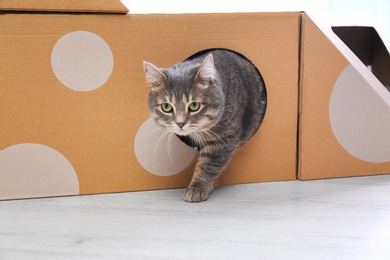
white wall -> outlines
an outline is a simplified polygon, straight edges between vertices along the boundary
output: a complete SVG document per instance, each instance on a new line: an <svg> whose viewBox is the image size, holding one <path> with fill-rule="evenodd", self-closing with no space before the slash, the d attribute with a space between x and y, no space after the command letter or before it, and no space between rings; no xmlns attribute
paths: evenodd
<svg viewBox="0 0 390 260"><path fill-rule="evenodd" d="M390 43L390 0L299 0L264 0L262 1L250 0L163 0L121 0L127 6L131 13L194 13L217 12L252 12L275 11L298 11L321 12L371 15L376 25L376 29L389 49Z"/></svg>

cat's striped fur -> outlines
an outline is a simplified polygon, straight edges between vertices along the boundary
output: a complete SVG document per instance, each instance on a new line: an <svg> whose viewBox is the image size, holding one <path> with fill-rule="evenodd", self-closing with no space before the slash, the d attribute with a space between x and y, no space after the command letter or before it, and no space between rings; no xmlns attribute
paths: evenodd
<svg viewBox="0 0 390 260"><path fill-rule="evenodd" d="M176 134L182 141L200 151L192 180L183 197L185 201L194 202L199 202L207 199L215 181L226 166L236 149L250 139L258 129L265 115L267 98L264 83L260 74L253 64L244 57L232 51L220 49L202 53L166 69L158 68L150 63L144 61L144 67L150 88L148 103L152 116L159 125Z"/></svg>

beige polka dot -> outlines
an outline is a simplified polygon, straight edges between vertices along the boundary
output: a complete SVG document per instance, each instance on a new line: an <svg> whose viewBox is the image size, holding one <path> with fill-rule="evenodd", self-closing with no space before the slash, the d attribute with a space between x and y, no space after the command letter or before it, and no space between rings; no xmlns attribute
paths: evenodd
<svg viewBox="0 0 390 260"><path fill-rule="evenodd" d="M164 129L155 124L152 119L148 119L139 129L135 138L135 146L134 148L137 159L144 169L153 174L161 176L168 176L176 174L180 172L190 165L194 158L196 153L195 150L181 142L173 133L169 133Z"/></svg>
<svg viewBox="0 0 390 260"><path fill-rule="evenodd" d="M109 78L112 72L114 62L111 50L108 44L99 36L91 32L85 31L75 31L67 34L59 39L52 50L51 61L53 71L59 81L64 85L72 90L85 92L94 90L102 86Z"/></svg>
<svg viewBox="0 0 390 260"><path fill-rule="evenodd" d="M390 94L379 82L374 80L372 84L377 84L377 86L372 85L350 64L341 74L337 80L331 95L329 111L331 126L336 138L340 144L348 153L361 160L375 163L386 162L390 162ZM378 92L376 88L383 91Z"/></svg>
<svg viewBox="0 0 390 260"><path fill-rule="evenodd" d="M0 199L32 198L35 197L60 196L65 195L79 195L79 185L77 175L69 161L59 152L49 147L42 145L25 143L8 147L0 151Z"/></svg>

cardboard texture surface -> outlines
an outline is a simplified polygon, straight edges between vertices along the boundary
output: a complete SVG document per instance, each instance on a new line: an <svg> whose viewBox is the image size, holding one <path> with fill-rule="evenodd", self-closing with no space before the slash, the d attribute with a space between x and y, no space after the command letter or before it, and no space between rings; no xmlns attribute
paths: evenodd
<svg viewBox="0 0 390 260"><path fill-rule="evenodd" d="M147 60L160 67L168 67L189 57L197 52L213 48L226 48L240 53L253 62L260 72L266 84L268 103L265 118L257 134L237 152L217 183L222 185L253 182L340 177L390 173L390 94L382 85L389 84L387 50L382 48L377 36L368 28L352 32L347 29L333 28L342 39L371 36L371 41L358 40L359 44L342 42L329 26L305 13L182 14L176 15L61 14L54 12L128 12L119 1L47 1L19 1L1 1L0 9L16 11L0 14L0 124L0 199L12 199L186 187L191 179L196 153L175 138L170 139L151 122L147 105L148 88L143 70L143 61ZM365 65L372 67L373 75ZM347 45L358 54L353 53Z"/></svg>
<svg viewBox="0 0 390 260"><path fill-rule="evenodd" d="M0 14L0 49L2 58L0 62L0 104L0 121L2 125L0 129L0 198L5 199L115 192L182 187L188 185L192 175L193 164L178 172L173 171L159 175L146 171L137 158L135 151L136 140L150 117L146 100L148 91L142 65L143 60L147 60L161 67L167 67L183 60L197 52L211 48L227 48L241 53L254 63L264 78L269 101L264 122L255 136L237 152L229 166L219 180L218 184L227 184L296 179L296 167L298 83L299 13L218 14L170 15L117 15L27 14ZM150 151L151 156L155 156L156 151ZM143 139L137 142L143 144Z"/></svg>
<svg viewBox="0 0 390 260"><path fill-rule="evenodd" d="M378 80L345 44L331 31L331 27L318 21L313 21L309 15L304 14L302 25L301 84L299 150L299 167L298 178L303 179L312 179L390 173L390 168L390 98L390 94ZM389 58L387 51L387 56L383 54L383 58L387 63ZM370 57L365 57L366 62L371 65ZM378 71L383 70L374 64ZM362 49L357 53L362 53Z"/></svg>
<svg viewBox="0 0 390 260"><path fill-rule="evenodd" d="M0 3L0 10L11 11L21 11L44 12L86 12L109 13L127 13L128 9L122 4L120 0L96 0L92 1L88 0L69 0L65 1L57 0L36 0L32 1L28 0L2 0Z"/></svg>

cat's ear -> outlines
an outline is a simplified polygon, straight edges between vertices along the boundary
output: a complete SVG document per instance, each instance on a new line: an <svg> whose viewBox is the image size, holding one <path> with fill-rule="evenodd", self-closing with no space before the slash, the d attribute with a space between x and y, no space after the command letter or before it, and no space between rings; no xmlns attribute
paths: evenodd
<svg viewBox="0 0 390 260"><path fill-rule="evenodd" d="M147 83L149 84L151 90L158 90L164 87L165 85L166 79L167 79L164 73L160 72L162 71L152 64L148 62L144 61L144 69L146 76Z"/></svg>
<svg viewBox="0 0 390 260"><path fill-rule="evenodd" d="M197 73L196 78L195 76L196 81L199 81L203 83L210 84L214 83L216 76L216 70L214 64L214 59L212 54L209 54L204 60L201 65Z"/></svg>

